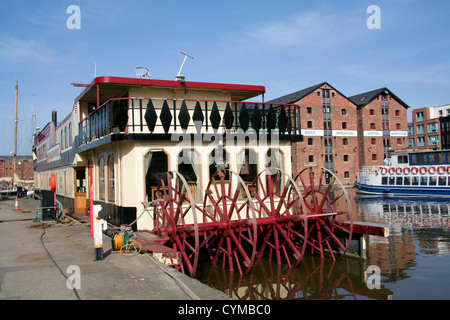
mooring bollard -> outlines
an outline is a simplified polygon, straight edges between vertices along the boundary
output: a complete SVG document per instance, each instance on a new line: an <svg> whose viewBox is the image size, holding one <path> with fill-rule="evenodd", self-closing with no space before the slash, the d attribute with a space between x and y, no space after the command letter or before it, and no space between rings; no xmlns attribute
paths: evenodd
<svg viewBox="0 0 450 320"><path fill-rule="evenodd" d="M102 210L102 206L99 204L94 204L93 207L93 226L94 240L95 254L96 260L103 260L103 241L102 243L103 230L106 230L107 226L107 225L106 221L98 217L99 212Z"/></svg>

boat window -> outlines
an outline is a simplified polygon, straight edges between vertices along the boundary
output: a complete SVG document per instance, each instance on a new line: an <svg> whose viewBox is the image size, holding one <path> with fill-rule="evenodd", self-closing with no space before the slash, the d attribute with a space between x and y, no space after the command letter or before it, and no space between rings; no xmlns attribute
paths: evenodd
<svg viewBox="0 0 450 320"><path fill-rule="evenodd" d="M396 177L396 185L403 185L403 177Z"/></svg>
<svg viewBox="0 0 450 320"><path fill-rule="evenodd" d="M404 184L405 186L409 186L411 183L411 178L409 176L405 176L404 179Z"/></svg>
<svg viewBox="0 0 450 320"><path fill-rule="evenodd" d="M427 157L426 153L420 153L416 154L411 154L411 163L412 165L423 164L427 164Z"/></svg>
<svg viewBox="0 0 450 320"><path fill-rule="evenodd" d="M428 183L428 177L420 177L420 185L422 186L426 186Z"/></svg>
<svg viewBox="0 0 450 320"><path fill-rule="evenodd" d="M115 199L115 189L114 170L114 156L115 155L111 154L108 157L107 169L108 189L108 200L114 203Z"/></svg>
<svg viewBox="0 0 450 320"><path fill-rule="evenodd" d="M387 185L388 183L388 178L386 177L382 177L381 183L383 184L381 185Z"/></svg>
<svg viewBox="0 0 450 320"><path fill-rule="evenodd" d="M429 161L430 164L435 164L439 163L439 157L437 153L431 153L428 155Z"/></svg>
<svg viewBox="0 0 450 320"><path fill-rule="evenodd" d="M104 171L105 165L104 156L100 157L98 161L99 179L99 199L101 200L105 200L105 175Z"/></svg>
<svg viewBox="0 0 450 320"><path fill-rule="evenodd" d="M257 155L255 151L251 149L244 149L239 153L238 158L238 172L242 179L246 182L253 182L258 175L257 164Z"/></svg>
<svg viewBox="0 0 450 320"><path fill-rule="evenodd" d="M268 168L274 167L275 168L279 168L283 169L283 155L280 150L275 148L270 148L267 152L265 156L265 163ZM267 179L272 178L272 184L273 188L280 187L283 182L283 175L277 170L273 170L269 169L269 174L267 175ZM328 175L325 175L325 181L327 184L331 182ZM268 184L268 179L267 182Z"/></svg>
<svg viewBox="0 0 450 320"><path fill-rule="evenodd" d="M212 151L209 156L209 168L210 178L218 171L225 170L225 180L229 181L229 156L228 154L222 146L220 146L216 149L212 150Z"/></svg>
<svg viewBox="0 0 450 320"><path fill-rule="evenodd" d="M419 185L419 177L412 177L412 185L415 186Z"/></svg>
<svg viewBox="0 0 450 320"><path fill-rule="evenodd" d="M395 185L395 177L389 177L389 185Z"/></svg>
<svg viewBox="0 0 450 320"><path fill-rule="evenodd" d="M443 176L439 176L438 182L439 186L446 186L447 182L447 177Z"/></svg>
<svg viewBox="0 0 450 320"><path fill-rule="evenodd" d="M437 184L437 177L435 176L430 176L429 179L429 185L432 186L436 186Z"/></svg>
<svg viewBox="0 0 450 320"><path fill-rule="evenodd" d="M198 153L192 149L183 149L178 156L178 171L186 180L188 184L193 197L195 201L201 200L201 181L200 177L201 167L200 157Z"/></svg>
<svg viewBox="0 0 450 320"><path fill-rule="evenodd" d="M146 171L145 177L146 189L147 201L150 201L156 199L156 193L158 185L160 181L163 176L168 170L168 156L164 151L160 150L152 150L146 154L144 159Z"/></svg>
<svg viewBox="0 0 450 320"><path fill-rule="evenodd" d="M401 164L408 164L408 156L406 155L400 155L402 156L398 156L398 163Z"/></svg>

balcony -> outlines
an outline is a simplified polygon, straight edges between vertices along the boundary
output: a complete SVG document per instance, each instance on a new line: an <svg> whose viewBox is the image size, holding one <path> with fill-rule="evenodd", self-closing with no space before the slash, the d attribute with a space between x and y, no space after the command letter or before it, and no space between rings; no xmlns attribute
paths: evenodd
<svg viewBox="0 0 450 320"><path fill-rule="evenodd" d="M156 98L120 98L109 100L91 113L79 123L79 147L87 145L101 138L108 136L115 136L115 141L128 139L139 140L170 140L173 134L210 135L221 134L232 137L238 135L254 135L258 138L265 134L268 140L275 134L279 140L287 140L298 141L302 140L300 124L300 107L293 104L256 103L252 102L230 101L195 100L162 99Z"/></svg>

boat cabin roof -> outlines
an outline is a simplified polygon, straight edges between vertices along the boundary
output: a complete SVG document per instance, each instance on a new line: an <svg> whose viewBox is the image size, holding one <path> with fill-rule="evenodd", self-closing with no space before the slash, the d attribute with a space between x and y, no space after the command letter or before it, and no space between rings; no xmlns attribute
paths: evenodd
<svg viewBox="0 0 450 320"><path fill-rule="evenodd" d="M265 87L257 85L228 84L220 83L198 82L186 81L184 82L172 80L163 80L149 79L104 76L97 77L88 85L73 84L77 86L85 87L82 93L75 99L75 103L81 100L93 101L97 101L97 97L101 101L103 101L120 96L131 87L152 87L180 89L199 90L205 91L206 90L227 92L231 94L232 101L241 101L255 97L265 93Z"/></svg>

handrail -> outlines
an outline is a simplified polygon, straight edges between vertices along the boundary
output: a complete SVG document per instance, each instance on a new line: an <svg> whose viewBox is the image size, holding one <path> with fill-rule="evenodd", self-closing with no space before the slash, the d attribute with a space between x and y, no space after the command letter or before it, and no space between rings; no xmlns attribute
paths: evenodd
<svg viewBox="0 0 450 320"><path fill-rule="evenodd" d="M79 146L87 144L94 140L114 133L163 134L194 133L227 132L237 132L241 129L245 132L260 133L275 130L284 135L300 136L300 106L293 104L288 104L238 101L216 100L180 99L168 98L128 97L110 99L92 112L79 122Z"/></svg>

